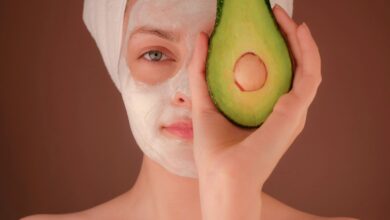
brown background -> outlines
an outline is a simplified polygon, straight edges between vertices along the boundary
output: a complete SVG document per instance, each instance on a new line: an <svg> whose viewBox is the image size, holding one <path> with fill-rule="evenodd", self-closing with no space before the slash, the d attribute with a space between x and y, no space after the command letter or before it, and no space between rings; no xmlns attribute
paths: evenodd
<svg viewBox="0 0 390 220"><path fill-rule="evenodd" d="M0 198L0 219L16 219L22 216L35 213L58 213L78 211L101 203L129 189L134 182L140 167L141 152L135 144L130 132L124 108L118 92L109 78L97 49L81 20L82 0L48 0L32 1L0 0ZM306 128L284 157L266 185L265 191L288 204L299 209L321 215L334 216L352 216L364 219L390 219L390 186L389 95L390 61L389 29L389 0L347 0L331 1L295 0L295 19L300 22L305 21L309 24L321 50L323 61L323 81L317 97L310 110Z"/></svg>

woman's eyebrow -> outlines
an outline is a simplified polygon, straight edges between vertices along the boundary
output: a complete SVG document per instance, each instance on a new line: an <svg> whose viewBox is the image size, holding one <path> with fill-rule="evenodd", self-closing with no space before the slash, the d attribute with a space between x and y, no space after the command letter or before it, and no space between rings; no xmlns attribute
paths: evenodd
<svg viewBox="0 0 390 220"><path fill-rule="evenodd" d="M135 34L142 33L155 35L159 37L170 41L177 42L179 41L179 36L173 32L160 29L148 26L142 26L137 28L132 32L131 33L129 39L131 39Z"/></svg>

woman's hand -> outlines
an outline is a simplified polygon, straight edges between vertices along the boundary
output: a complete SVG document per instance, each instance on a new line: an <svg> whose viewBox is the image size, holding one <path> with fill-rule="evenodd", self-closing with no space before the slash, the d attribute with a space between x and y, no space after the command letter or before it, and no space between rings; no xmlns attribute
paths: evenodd
<svg viewBox="0 0 390 220"><path fill-rule="evenodd" d="M205 62L207 54L208 43L207 34L200 34L190 66L190 84L192 95L192 114L194 134L194 156L198 170L202 207L204 219L260 219L261 207L260 193L263 185L274 169L281 158L300 132L303 130L308 109L314 98L321 81L321 64L320 55L316 44L309 30L305 24L298 26L286 13L281 7L277 6L274 9L274 14L287 39L296 64L295 75L292 90L280 98L274 107L273 111L260 128L251 130L239 128L227 120L215 107L210 98L205 79Z"/></svg>

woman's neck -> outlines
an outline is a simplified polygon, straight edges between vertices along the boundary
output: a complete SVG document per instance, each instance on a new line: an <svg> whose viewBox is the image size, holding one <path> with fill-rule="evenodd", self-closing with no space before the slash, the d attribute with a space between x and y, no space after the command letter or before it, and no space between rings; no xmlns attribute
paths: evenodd
<svg viewBox="0 0 390 220"><path fill-rule="evenodd" d="M136 201L135 205L135 209L145 211L152 213L153 218L163 220L168 219L172 220L176 219L197 220L201 219L200 200L199 196L198 181L197 179L182 177L172 174L160 165L144 155L140 172L136 182L133 187L129 192L129 199Z"/></svg>

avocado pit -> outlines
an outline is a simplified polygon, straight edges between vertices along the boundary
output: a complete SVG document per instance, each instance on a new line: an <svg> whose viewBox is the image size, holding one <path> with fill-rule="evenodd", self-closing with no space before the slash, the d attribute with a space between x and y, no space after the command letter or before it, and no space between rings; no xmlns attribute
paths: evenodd
<svg viewBox="0 0 390 220"><path fill-rule="evenodd" d="M237 61L234 68L234 75L235 83L241 91L246 92L257 91L263 87L267 78L267 70L265 65L263 61L255 54L251 52L242 55Z"/></svg>

